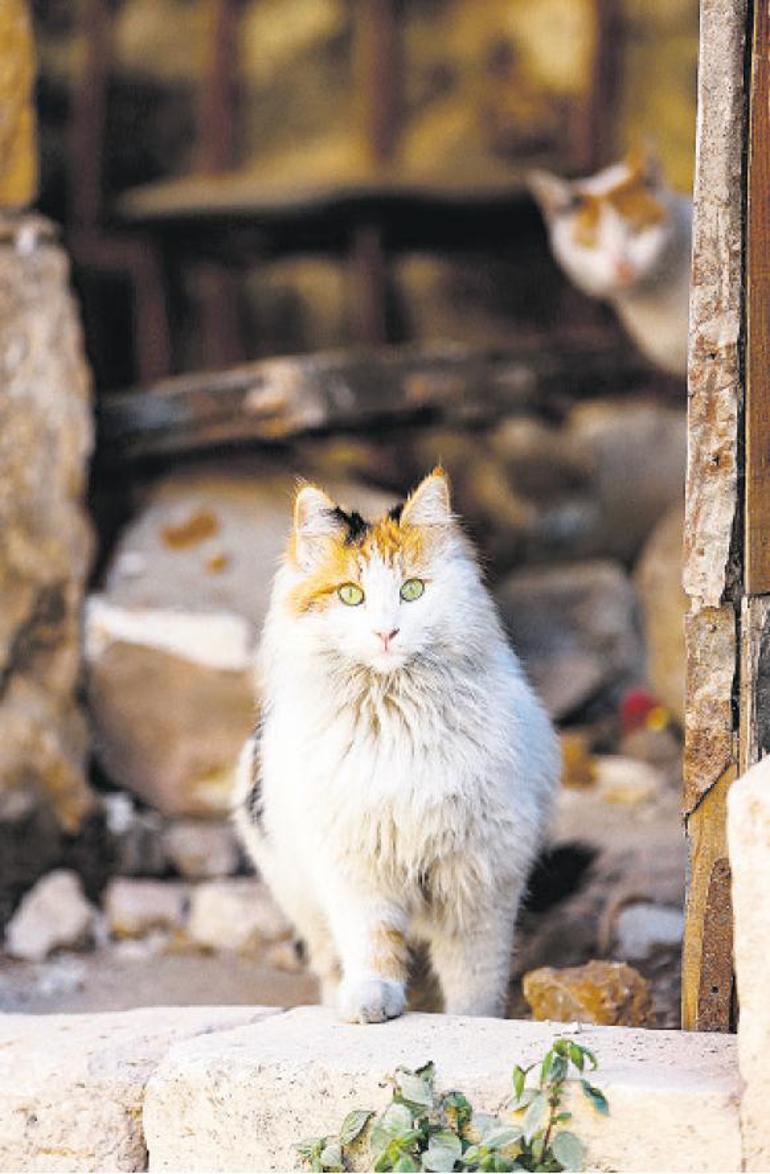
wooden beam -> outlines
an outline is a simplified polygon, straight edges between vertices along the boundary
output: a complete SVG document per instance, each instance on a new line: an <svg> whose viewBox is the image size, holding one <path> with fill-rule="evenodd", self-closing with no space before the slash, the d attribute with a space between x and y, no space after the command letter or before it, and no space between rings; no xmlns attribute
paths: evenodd
<svg viewBox="0 0 770 1174"><path fill-rule="evenodd" d="M746 247L746 391L745 414L745 584L747 593L755 595L770 593L770 152L770 5L756 1L752 29L749 112Z"/></svg>
<svg viewBox="0 0 770 1174"><path fill-rule="evenodd" d="M281 443L309 432L369 428L380 423L393 424L442 421L463 425L492 420L523 407L555 411L573 395L594 394L642 385L646 374L626 352L612 354L542 351L488 354L454 345L420 350L409 347L264 360L225 371L182 376L140 390L101 397L99 458L127 460L204 450L214 445L252 443Z"/></svg>

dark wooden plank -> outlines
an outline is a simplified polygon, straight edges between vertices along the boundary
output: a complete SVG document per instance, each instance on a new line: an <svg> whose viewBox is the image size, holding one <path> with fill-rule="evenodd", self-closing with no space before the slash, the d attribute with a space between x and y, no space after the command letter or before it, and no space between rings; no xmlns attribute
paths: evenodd
<svg viewBox="0 0 770 1174"><path fill-rule="evenodd" d="M103 396L99 406L100 455L108 459L131 459L204 450L215 445L282 442L312 432L369 428L378 424L443 421L461 424L488 421L527 405L552 414L572 396L627 391L649 380L649 371L628 352L543 351L489 354L457 346L426 349L397 347L266 360L225 371L181 376L142 390Z"/></svg>
<svg viewBox="0 0 770 1174"><path fill-rule="evenodd" d="M749 140L747 194L746 283L745 513L745 587L749 594L770 594L770 5L755 3L752 36L749 111Z"/></svg>

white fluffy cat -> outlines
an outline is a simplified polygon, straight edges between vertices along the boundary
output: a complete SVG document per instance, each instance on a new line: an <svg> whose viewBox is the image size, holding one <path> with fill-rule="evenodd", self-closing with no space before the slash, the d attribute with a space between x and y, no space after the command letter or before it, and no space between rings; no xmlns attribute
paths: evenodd
<svg viewBox="0 0 770 1174"><path fill-rule="evenodd" d="M530 867L539 846L559 769L556 735L510 647L470 546L451 511L448 483L442 470L433 471L403 505L372 526L344 512L319 489L306 485L297 493L291 542L275 581L259 657L263 721L241 756L237 823L259 869L305 942L326 1002L335 1002L343 1020L370 1023L398 1016L404 1009L409 941L427 940L448 1013L503 1015L516 915Z"/></svg>
<svg viewBox="0 0 770 1174"><path fill-rule="evenodd" d="M588 295L609 301L631 336L647 357L670 374L686 376L691 252L692 202L667 188L653 159L648 155L630 157L587 178L571 182L541 170L530 175L530 187L544 214L554 255L572 281Z"/></svg>

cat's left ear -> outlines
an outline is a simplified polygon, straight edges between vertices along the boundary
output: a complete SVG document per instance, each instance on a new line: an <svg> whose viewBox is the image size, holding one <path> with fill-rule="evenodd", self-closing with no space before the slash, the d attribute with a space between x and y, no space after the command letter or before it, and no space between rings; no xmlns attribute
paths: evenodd
<svg viewBox="0 0 770 1174"><path fill-rule="evenodd" d="M543 170L533 170L528 173L526 178L529 189L544 215L548 219L568 209L572 202L572 192L570 183L557 175Z"/></svg>
<svg viewBox="0 0 770 1174"><path fill-rule="evenodd" d="M437 466L417 487L408 498L401 513L401 524L416 526L445 526L451 523L453 519L451 503L449 480L443 469Z"/></svg>

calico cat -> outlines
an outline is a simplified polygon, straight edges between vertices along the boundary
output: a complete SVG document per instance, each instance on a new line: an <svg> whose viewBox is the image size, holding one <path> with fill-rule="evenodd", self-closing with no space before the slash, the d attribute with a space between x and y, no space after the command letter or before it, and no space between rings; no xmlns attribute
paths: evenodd
<svg viewBox="0 0 770 1174"><path fill-rule="evenodd" d="M560 766L555 733L505 636L468 541L452 513L447 476L437 468L407 500L373 525L343 510L315 485L298 489L289 546L275 580L260 652L262 723L241 754L236 820L247 848L306 945L326 1003L335 1003L343 1020L370 1024L398 1016L404 1009L409 941L427 940L448 1013L497 1016L503 1014L516 915L527 876L541 840Z"/></svg>
<svg viewBox="0 0 770 1174"><path fill-rule="evenodd" d="M667 188L651 153L632 155L590 177L571 182L540 170L529 175L530 187L544 215L554 255L571 280L588 295L609 301L643 353L661 368L674 375L686 376L692 221L692 202Z"/></svg>

